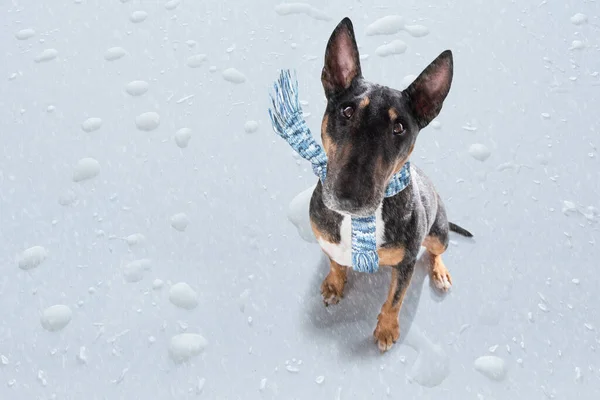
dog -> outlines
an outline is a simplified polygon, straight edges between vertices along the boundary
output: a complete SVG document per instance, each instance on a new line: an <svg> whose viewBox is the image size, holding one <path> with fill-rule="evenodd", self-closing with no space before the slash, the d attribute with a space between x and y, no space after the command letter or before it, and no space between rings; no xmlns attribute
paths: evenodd
<svg viewBox="0 0 600 400"><path fill-rule="evenodd" d="M321 78L327 103L321 126L321 140L328 159L326 180L318 182L311 196L309 214L313 232L322 250L330 259L330 269L321 286L321 293L326 306L338 303L343 296L348 270L352 266L351 217L376 216L376 240L380 266L391 267L392 277L387 298L381 308L373 335L381 352L389 351L400 336L399 315L405 293L410 282L421 246L425 247L431 283L443 292L449 291L453 280L441 257L448 246L450 230L471 238L472 233L448 221L444 205L433 184L422 170L411 164L411 180L406 188L394 196L384 197L386 187L391 177L400 170L409 159L419 133L440 113L444 101L450 90L453 74L453 56L451 50L445 50L404 90L400 91L365 80L362 75L359 55L352 22L347 16L335 28L327 43Z"/></svg>

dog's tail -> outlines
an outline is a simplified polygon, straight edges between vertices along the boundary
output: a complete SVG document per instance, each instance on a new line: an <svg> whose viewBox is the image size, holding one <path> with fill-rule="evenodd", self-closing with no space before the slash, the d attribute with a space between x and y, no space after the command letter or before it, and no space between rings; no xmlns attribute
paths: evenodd
<svg viewBox="0 0 600 400"><path fill-rule="evenodd" d="M451 222L449 222L449 227L450 231L452 231L466 237L473 237L473 234L467 230Z"/></svg>

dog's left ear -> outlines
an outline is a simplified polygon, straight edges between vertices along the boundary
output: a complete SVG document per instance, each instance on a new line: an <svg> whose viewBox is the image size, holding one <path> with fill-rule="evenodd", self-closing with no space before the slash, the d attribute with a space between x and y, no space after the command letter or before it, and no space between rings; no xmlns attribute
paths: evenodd
<svg viewBox="0 0 600 400"><path fill-rule="evenodd" d="M446 50L439 55L413 82L404 92L408 95L414 116L417 120L420 129L425 127L438 115L442 108L443 102L448 94L450 89L453 76L453 58L451 50Z"/></svg>

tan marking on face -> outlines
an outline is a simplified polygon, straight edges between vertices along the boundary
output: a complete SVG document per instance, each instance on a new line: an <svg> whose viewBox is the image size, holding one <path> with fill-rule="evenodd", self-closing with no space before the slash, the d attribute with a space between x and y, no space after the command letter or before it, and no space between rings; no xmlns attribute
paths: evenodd
<svg viewBox="0 0 600 400"><path fill-rule="evenodd" d="M362 109L366 107L370 104L370 98L368 96L364 96L366 97L363 97L359 104L359 108Z"/></svg>
<svg viewBox="0 0 600 400"><path fill-rule="evenodd" d="M392 107L388 110L388 114L390 118L391 121L395 121L398 117L398 113L396 109Z"/></svg>
<svg viewBox="0 0 600 400"><path fill-rule="evenodd" d="M405 249L402 247L383 247L378 249L379 261L379 265L384 266L395 266L399 264L404 258L405 254Z"/></svg>
<svg viewBox="0 0 600 400"><path fill-rule="evenodd" d="M414 144L413 144L410 149L407 156L403 159L395 164L392 174L391 173L390 178L401 170L402 168L409 159L414 149Z"/></svg>
<svg viewBox="0 0 600 400"><path fill-rule="evenodd" d="M445 246L441 243L439 239L433 236L426 236L422 243L423 247L425 247L429 253L438 256L444 253L446 249L446 246Z"/></svg>
<svg viewBox="0 0 600 400"><path fill-rule="evenodd" d="M323 146L325 153L329 156L334 150L335 152L335 147L332 141L327 132L328 120L328 115L325 115L322 121L321 130L321 137Z"/></svg>
<svg viewBox="0 0 600 400"><path fill-rule="evenodd" d="M343 293L345 285L347 281L347 267L343 266L332 260L330 260L330 269L329 273L322 283L321 288L321 294L326 305L337 304L342 297L343 299Z"/></svg>

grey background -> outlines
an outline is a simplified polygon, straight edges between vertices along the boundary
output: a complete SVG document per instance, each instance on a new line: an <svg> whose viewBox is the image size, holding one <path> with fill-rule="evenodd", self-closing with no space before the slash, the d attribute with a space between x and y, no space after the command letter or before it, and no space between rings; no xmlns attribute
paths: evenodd
<svg viewBox="0 0 600 400"><path fill-rule="evenodd" d="M0 365L0 399L386 399L593 399L600 398L598 225L599 190L599 3L595 1L311 1L327 18L318 19L306 14L278 15L275 1L181 1L176 9L166 10L165 1L11 0L0 5L0 352L9 363ZM417 74L446 47L454 51L455 69L453 87L438 120L442 129L423 129L411 159L430 175L447 204L450 219L473 231L475 244L455 239L444 259L454 278L453 292L441 302L431 296L425 280L412 327L447 366L447 376L431 388L412 379L416 367L434 371L439 365L415 365L419 353L405 343L380 356L371 336L387 287L387 274L351 277L346 300L336 308L323 309L318 290L327 268L317 245L304 241L288 218L288 205L296 195L316 183L308 164L294 160L289 146L272 132L267 114L268 91L280 68L296 68L310 128L317 134L325 102L319 78L326 41L334 27L346 15L354 22L365 78L400 89L406 76ZM171 336L184 331L202 334L209 343L202 354L176 366L166 352ZM431 33L418 39L402 32L387 36L366 36L366 26L385 15L402 15L408 23L426 25ZM474 359L489 354L493 345L509 369L505 381L493 382L474 369ZM46 332L39 323L42 310L55 304L67 304L73 311L71 323L59 332ZM191 311L177 308L167 300L169 283L186 282L198 292L199 306ZM76 184L71 180L75 163L84 156L97 159L102 169L96 178ZM45 246L49 256L40 266L27 272L18 268L16 260L26 247ZM152 261L141 282L126 283L122 272L124 264L145 257ZM137 130L134 117L150 110L160 114L160 127L150 132ZM404 55L377 57L375 49L395 38L408 43ZM124 86L135 79L149 82L149 92L136 98L125 93ZM483 163L468 155L471 143L487 145L492 155ZM179 149L172 137L183 126L193 130L188 148ZM169 218L183 211L191 221L184 233L171 228ZM243 84L224 81L222 71L233 66L247 77ZM84 133L80 124L89 117L102 118L101 129ZM34 56L51 47L59 52L55 60L36 64ZM105 61L104 52L118 45L128 53L117 61ZM115 238L142 233L146 243L132 247ZM208 60L199 68L189 68L185 61L193 54L206 54ZM149 14L145 22L131 23L130 14L141 9ZM588 15L587 24L575 25L569 19L578 12ZM83 366L75 360L81 346L87 348L88 362ZM19 41L15 32L32 27L36 35ZM249 134L243 130L247 120L259 121L259 130ZM581 212L563 212L564 200L574 202ZM75 199L69 206L58 204L65 193ZM166 281L163 290L151 289L156 278ZM583 41L584 49L571 49L573 39Z"/></svg>

